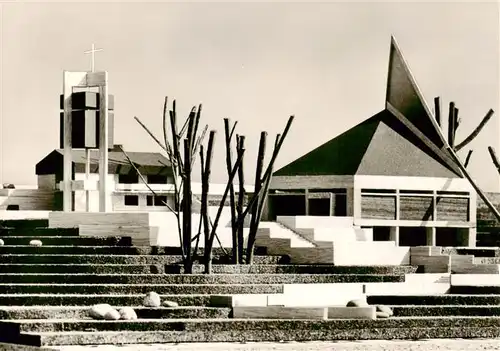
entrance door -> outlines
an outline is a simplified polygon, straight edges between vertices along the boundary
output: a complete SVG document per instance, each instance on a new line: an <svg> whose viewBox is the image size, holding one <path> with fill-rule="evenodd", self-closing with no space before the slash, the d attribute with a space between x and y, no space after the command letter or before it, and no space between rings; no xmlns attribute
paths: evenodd
<svg viewBox="0 0 500 351"><path fill-rule="evenodd" d="M305 194L295 194L293 195L273 195L269 196L269 203L271 218L273 220L275 220L277 216L301 216L305 215Z"/></svg>

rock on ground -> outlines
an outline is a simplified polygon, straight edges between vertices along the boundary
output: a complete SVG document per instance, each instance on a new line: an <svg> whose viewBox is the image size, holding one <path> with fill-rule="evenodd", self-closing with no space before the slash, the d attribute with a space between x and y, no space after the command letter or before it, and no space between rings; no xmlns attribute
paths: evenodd
<svg viewBox="0 0 500 351"><path fill-rule="evenodd" d="M129 307L123 307L118 311L121 317L121 319L126 320L135 320L137 319L137 315L133 308Z"/></svg>
<svg viewBox="0 0 500 351"><path fill-rule="evenodd" d="M391 308L387 306L383 305L377 305L376 307L376 311L379 312L381 312L387 314L389 316L393 316L393 312Z"/></svg>
<svg viewBox="0 0 500 351"><path fill-rule="evenodd" d="M1 238L0 240L0 246L3 246L5 244L3 240Z"/></svg>
<svg viewBox="0 0 500 351"><path fill-rule="evenodd" d="M32 246L42 246L42 242L39 240L32 240L28 243Z"/></svg>
<svg viewBox="0 0 500 351"><path fill-rule="evenodd" d="M349 307L364 307L369 306L367 302L366 298L359 298L361 299L357 299L349 301L346 306Z"/></svg>
<svg viewBox="0 0 500 351"><path fill-rule="evenodd" d="M109 320L118 320L121 318L121 314L116 310L112 308L105 313L104 318L104 319Z"/></svg>
<svg viewBox="0 0 500 351"><path fill-rule="evenodd" d="M147 307L160 307L161 305L161 299L159 295L155 292L151 292L147 294L146 295L143 300L143 305Z"/></svg>
<svg viewBox="0 0 500 351"><path fill-rule="evenodd" d="M174 301L169 301L167 300L163 302L163 306L168 307L178 307L179 305L178 303Z"/></svg>
<svg viewBox="0 0 500 351"><path fill-rule="evenodd" d="M119 314L111 305L107 304L98 304L94 305L90 308L89 313L90 317L94 318L95 319L109 319L105 317L108 313L112 313L107 317L112 317L113 315L113 311L117 312L118 313L118 317L119 319ZM115 314L114 314L115 317L117 315Z"/></svg>

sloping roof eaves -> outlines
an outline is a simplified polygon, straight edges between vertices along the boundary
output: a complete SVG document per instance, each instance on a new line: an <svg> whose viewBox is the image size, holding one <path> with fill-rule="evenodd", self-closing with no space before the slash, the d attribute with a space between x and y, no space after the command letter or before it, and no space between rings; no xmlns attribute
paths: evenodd
<svg viewBox="0 0 500 351"><path fill-rule="evenodd" d="M342 134L320 146L287 165L276 171L273 175L278 176L315 175L355 175L362 159L380 121L380 117L383 111L368 119L348 130Z"/></svg>
<svg viewBox="0 0 500 351"><path fill-rule="evenodd" d="M160 153L136 152L126 152L131 161L138 165L145 166L167 167L171 167L169 160L165 156ZM109 163L129 165L128 160L122 152L113 152L111 150L108 154ZM73 163L77 164L85 164L86 156L84 150L72 150ZM99 155L97 151L91 151L91 164L99 164ZM64 149L57 149L56 151L62 155L64 155Z"/></svg>

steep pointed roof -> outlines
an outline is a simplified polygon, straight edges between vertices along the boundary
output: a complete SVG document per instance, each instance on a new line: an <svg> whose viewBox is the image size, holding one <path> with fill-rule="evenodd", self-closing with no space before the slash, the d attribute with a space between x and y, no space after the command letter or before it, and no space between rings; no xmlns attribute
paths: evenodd
<svg viewBox="0 0 500 351"><path fill-rule="evenodd" d="M445 149L446 143L434 118L428 107L393 36L391 41L386 99L386 109L315 149L274 173L277 176L310 175L353 175L357 174L370 175L446 177L462 177L462 173Z"/></svg>
<svg viewBox="0 0 500 351"><path fill-rule="evenodd" d="M395 38L391 35L391 40L388 72L386 92L386 108L394 112L398 112L407 119L406 123L410 124L424 136L438 148L441 149L437 153L457 174L461 175L461 171L446 150L446 142L435 119L422 94L408 64L405 59L399 47Z"/></svg>

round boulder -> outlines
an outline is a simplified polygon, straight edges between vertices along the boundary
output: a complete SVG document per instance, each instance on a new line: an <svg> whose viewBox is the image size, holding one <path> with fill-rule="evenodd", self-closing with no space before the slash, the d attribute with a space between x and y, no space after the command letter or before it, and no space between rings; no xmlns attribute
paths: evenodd
<svg viewBox="0 0 500 351"><path fill-rule="evenodd" d="M105 319L107 313L115 309L108 304L97 304L95 305L94 305L90 308L89 313L90 317L94 318L95 319Z"/></svg>
<svg viewBox="0 0 500 351"><path fill-rule="evenodd" d="M367 302L366 298L361 298L359 299L355 299L348 302L346 306L349 307L366 307L370 305Z"/></svg>
<svg viewBox="0 0 500 351"><path fill-rule="evenodd" d="M42 242L39 240L32 240L28 243L32 246L42 246Z"/></svg>
<svg viewBox="0 0 500 351"><path fill-rule="evenodd" d="M393 316L393 312L391 308L387 306L383 305L378 305L376 306L376 310L377 314L379 312L387 314L389 316Z"/></svg>
<svg viewBox="0 0 500 351"><path fill-rule="evenodd" d="M121 317L120 313L115 309L112 308L105 313L104 318L104 319L109 320L119 320Z"/></svg>
<svg viewBox="0 0 500 351"><path fill-rule="evenodd" d="M161 299L159 295L155 292L151 292L147 294L146 295L143 300L143 305L147 307L160 307L161 305Z"/></svg>
<svg viewBox="0 0 500 351"><path fill-rule="evenodd" d="M179 304L178 303L174 301L169 301L167 300L163 302L163 306L168 307L179 307Z"/></svg>
<svg viewBox="0 0 500 351"><path fill-rule="evenodd" d="M138 318L136 313L133 308L129 307L123 307L118 311L120 315L120 318L124 320L135 320Z"/></svg>

